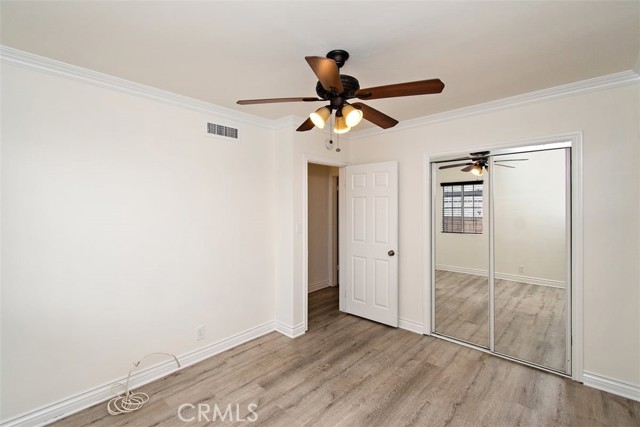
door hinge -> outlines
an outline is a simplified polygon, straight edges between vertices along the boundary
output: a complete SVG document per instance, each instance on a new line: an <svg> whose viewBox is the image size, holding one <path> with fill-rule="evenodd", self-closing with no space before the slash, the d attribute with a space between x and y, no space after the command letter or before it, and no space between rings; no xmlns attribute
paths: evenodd
<svg viewBox="0 0 640 427"><path fill-rule="evenodd" d="M340 270L340 266L338 265L336 265L336 271L339 271Z"/></svg>

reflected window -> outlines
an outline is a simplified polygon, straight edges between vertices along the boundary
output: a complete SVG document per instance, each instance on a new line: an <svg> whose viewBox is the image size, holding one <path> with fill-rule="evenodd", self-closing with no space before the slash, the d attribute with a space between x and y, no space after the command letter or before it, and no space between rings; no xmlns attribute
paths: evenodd
<svg viewBox="0 0 640 427"><path fill-rule="evenodd" d="M441 183L442 189L442 232L447 233L482 234L483 230L483 181L470 181L468 182L457 182Z"/></svg>

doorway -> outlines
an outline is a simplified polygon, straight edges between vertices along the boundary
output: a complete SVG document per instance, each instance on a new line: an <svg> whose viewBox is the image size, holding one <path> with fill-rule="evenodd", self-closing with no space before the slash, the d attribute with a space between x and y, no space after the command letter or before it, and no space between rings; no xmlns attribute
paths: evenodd
<svg viewBox="0 0 640 427"><path fill-rule="evenodd" d="M323 302L335 302L333 309L338 309L338 296L339 276L338 272L339 224L339 167L308 163L307 172L307 237L308 247L307 268L308 292L309 304L319 304ZM312 307L307 306L310 312Z"/></svg>
<svg viewBox="0 0 640 427"><path fill-rule="evenodd" d="M558 143L479 152L464 155L433 159L431 163L432 275L431 334L450 340L535 367L568 376L572 374L572 196L571 141Z"/></svg>
<svg viewBox="0 0 640 427"><path fill-rule="evenodd" d="M337 273L338 269L338 195L339 167L308 163L307 191L308 197L307 221L308 227L308 294L327 287L334 287L338 285Z"/></svg>
<svg viewBox="0 0 640 427"><path fill-rule="evenodd" d="M309 329L309 268L309 202L308 169L310 164L339 167L338 219L339 251L340 266L338 276L341 287L338 297L339 311L398 327L398 252L398 162L383 162L370 164L354 165L323 158L304 156L301 178L303 191L303 222L296 225L297 232L302 234L302 246L304 250L301 264L303 277L302 292L294 296L294 300L301 301L303 317L302 332Z"/></svg>

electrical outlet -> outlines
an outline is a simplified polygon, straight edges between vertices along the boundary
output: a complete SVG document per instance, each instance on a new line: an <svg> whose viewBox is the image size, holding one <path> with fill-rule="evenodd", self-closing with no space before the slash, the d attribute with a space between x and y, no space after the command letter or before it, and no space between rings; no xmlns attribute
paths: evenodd
<svg viewBox="0 0 640 427"><path fill-rule="evenodd" d="M519 265L518 270L519 273L524 273L524 265Z"/></svg>
<svg viewBox="0 0 640 427"><path fill-rule="evenodd" d="M205 329L204 325L200 325L196 327L196 340L199 341L204 339L205 337Z"/></svg>

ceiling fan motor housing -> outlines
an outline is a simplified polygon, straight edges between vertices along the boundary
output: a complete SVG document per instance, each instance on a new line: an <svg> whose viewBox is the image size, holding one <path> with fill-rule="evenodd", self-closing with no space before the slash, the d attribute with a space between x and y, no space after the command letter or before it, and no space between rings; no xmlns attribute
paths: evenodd
<svg viewBox="0 0 640 427"><path fill-rule="evenodd" d="M360 88L359 81L354 77L345 74L341 74L340 77L344 90L344 92L340 94L337 94L337 96L330 91L326 90L318 80L316 87L316 93L320 98L325 100L329 100L333 98L343 98L343 100L355 98L355 94ZM344 101L339 104L343 105Z"/></svg>

